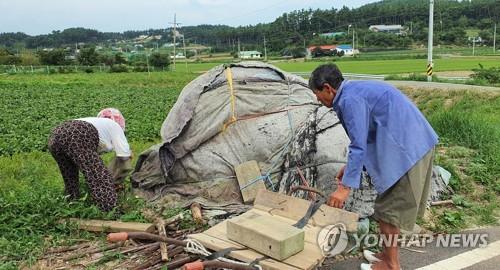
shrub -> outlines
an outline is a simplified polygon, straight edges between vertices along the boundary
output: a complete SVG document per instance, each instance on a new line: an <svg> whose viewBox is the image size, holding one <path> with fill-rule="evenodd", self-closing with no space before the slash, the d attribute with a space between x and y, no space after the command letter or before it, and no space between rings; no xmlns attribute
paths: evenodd
<svg viewBox="0 0 500 270"><path fill-rule="evenodd" d="M135 63L134 62L134 66L133 71L136 72L147 72L148 70L148 68L147 63L140 61Z"/></svg>
<svg viewBox="0 0 500 270"><path fill-rule="evenodd" d="M492 67L488 69L484 69L483 65L479 64L480 69L473 69L474 74L471 75L472 78L479 81L486 80L488 83L493 84L499 84L500 82L500 67Z"/></svg>
<svg viewBox="0 0 500 270"><path fill-rule="evenodd" d="M119 64L115 65L112 65L110 69L110 72L113 73L119 73L128 72L129 70L127 65L123 64Z"/></svg>

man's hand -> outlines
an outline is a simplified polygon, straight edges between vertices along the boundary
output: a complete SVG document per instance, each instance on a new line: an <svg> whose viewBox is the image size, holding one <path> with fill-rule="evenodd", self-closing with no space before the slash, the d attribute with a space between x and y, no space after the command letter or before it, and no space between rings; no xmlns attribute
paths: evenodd
<svg viewBox="0 0 500 270"><path fill-rule="evenodd" d="M327 204L328 205L332 207L339 208L343 208L344 204L348 197L350 192L350 188L342 185L343 184L339 184L337 190L331 193L330 197Z"/></svg>

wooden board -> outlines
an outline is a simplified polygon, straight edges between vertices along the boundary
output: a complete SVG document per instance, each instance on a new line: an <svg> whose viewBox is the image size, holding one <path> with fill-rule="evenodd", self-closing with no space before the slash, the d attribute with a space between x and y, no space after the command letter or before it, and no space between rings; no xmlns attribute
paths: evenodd
<svg viewBox="0 0 500 270"><path fill-rule="evenodd" d="M69 221L77 224L80 229L89 231L98 232L155 232L155 225L150 223L126 222L115 221L93 220L85 220L74 218L70 218Z"/></svg>
<svg viewBox="0 0 500 270"><path fill-rule="evenodd" d="M234 167L236 175L241 191L242 196L244 203L250 203L254 201L257 194L259 190L266 189L264 182L260 179L252 184L249 184L262 176L258 164L255 160L252 160L238 165Z"/></svg>
<svg viewBox="0 0 500 270"><path fill-rule="evenodd" d="M304 216L311 203L312 202L298 198L265 190L260 190L257 195L254 204L254 208L260 209L260 210L291 219L297 221ZM357 225L359 218L358 214L335 208L324 205L323 204L311 218L308 223L308 224L321 227L338 223L342 223L345 225L348 232L357 232Z"/></svg>
<svg viewBox="0 0 500 270"><path fill-rule="evenodd" d="M323 205L320 208L304 228L305 235L304 244L304 250L292 256L281 262L269 258L260 262L264 270L297 269L301 269L306 270L313 269L325 259L317 243L317 237L322 228L325 226L341 222L345 224L348 231L353 232L357 230L358 215L353 213ZM251 215L255 213L262 215L266 215L271 216L289 224L295 224L298 220L304 216L311 202L305 200L284 195L264 190L258 192L253 208L242 215ZM243 246L227 238L227 230L226 225L227 221L224 221L202 233L188 236L191 238L198 240L207 248L217 251L228 247L244 248ZM245 262L251 262L258 258L265 256L251 249L246 250L230 252L229 256Z"/></svg>

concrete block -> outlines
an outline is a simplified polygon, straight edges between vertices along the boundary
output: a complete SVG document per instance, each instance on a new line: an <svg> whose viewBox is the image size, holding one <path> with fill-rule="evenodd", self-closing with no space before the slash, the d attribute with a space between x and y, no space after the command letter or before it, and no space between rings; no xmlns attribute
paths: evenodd
<svg viewBox="0 0 500 270"><path fill-rule="evenodd" d="M304 248L304 240L305 236L304 231L271 216L264 216L254 213L248 215L244 215L231 219L227 221L227 237L231 240L239 243L277 260L281 261L303 250Z"/></svg>

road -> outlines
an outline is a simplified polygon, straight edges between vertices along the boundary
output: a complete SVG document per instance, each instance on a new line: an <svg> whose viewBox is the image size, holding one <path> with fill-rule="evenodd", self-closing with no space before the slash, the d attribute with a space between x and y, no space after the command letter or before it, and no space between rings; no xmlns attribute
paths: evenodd
<svg viewBox="0 0 500 270"><path fill-rule="evenodd" d="M411 247L412 250L402 249L400 251L402 269L407 270L413 269L424 270L453 270L457 269L476 270L496 270L500 269L500 227L493 227L489 228L465 231L464 233L471 234L488 234L488 246L484 247L471 248L451 247L436 247L436 241L426 245L426 248ZM352 259L336 263L330 268L336 270L350 270L359 269L360 263L367 263L362 259Z"/></svg>
<svg viewBox="0 0 500 270"><path fill-rule="evenodd" d="M498 87L479 86L475 85L456 84L450 83L427 82L415 81L385 81L399 88L405 88L428 89L451 90L470 90L487 91L500 92L500 88Z"/></svg>

